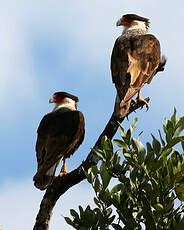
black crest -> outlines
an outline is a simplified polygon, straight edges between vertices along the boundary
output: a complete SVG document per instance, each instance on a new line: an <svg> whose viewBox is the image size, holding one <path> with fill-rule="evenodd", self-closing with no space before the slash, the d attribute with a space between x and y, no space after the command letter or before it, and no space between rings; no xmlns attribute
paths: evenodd
<svg viewBox="0 0 184 230"><path fill-rule="evenodd" d="M53 94L58 97L63 98L67 97L70 98L76 102L80 101L79 100L78 97L73 95L66 92L57 92Z"/></svg>
<svg viewBox="0 0 184 230"><path fill-rule="evenodd" d="M135 14L127 14L122 16L128 19L142 21L146 23L146 27L149 27L149 19L147 18L145 18Z"/></svg>

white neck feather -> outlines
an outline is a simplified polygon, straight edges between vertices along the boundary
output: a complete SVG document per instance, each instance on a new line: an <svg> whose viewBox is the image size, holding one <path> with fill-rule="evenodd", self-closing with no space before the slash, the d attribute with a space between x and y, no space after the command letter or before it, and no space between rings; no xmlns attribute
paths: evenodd
<svg viewBox="0 0 184 230"><path fill-rule="evenodd" d="M126 34L128 32L132 30L142 30L146 35L147 31L147 30L145 22L141 21L139 21L135 20L135 22L134 20L130 27L124 27L124 29L122 34Z"/></svg>
<svg viewBox="0 0 184 230"><path fill-rule="evenodd" d="M67 108L71 110L76 110L76 102L70 98L65 98L63 102L61 103L56 103L55 107L54 107L53 111L55 111L61 108Z"/></svg>

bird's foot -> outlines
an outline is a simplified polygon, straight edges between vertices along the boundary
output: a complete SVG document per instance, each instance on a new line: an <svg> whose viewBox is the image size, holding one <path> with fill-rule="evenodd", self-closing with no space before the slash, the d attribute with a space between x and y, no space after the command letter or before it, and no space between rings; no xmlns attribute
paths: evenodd
<svg viewBox="0 0 184 230"><path fill-rule="evenodd" d="M61 171L59 175L60 177L65 175L69 173L68 171Z"/></svg>
<svg viewBox="0 0 184 230"><path fill-rule="evenodd" d="M136 102L142 104L141 109L144 107L145 104L148 112L149 106L150 108L148 101L144 99L141 97L137 97Z"/></svg>
<svg viewBox="0 0 184 230"><path fill-rule="evenodd" d="M68 174L70 172L60 172L59 177L61 177Z"/></svg>
<svg viewBox="0 0 184 230"><path fill-rule="evenodd" d="M68 174L70 172L66 171L59 171L61 172L57 175L54 175L54 179L53 177L54 181L55 179L63 176Z"/></svg>
<svg viewBox="0 0 184 230"><path fill-rule="evenodd" d="M64 157L63 162L64 160L63 165L62 167L59 175L60 177L69 173L67 170L66 165L66 160Z"/></svg>
<svg viewBox="0 0 184 230"><path fill-rule="evenodd" d="M136 105L137 104L137 100L136 100L132 98L131 101L131 106Z"/></svg>
<svg viewBox="0 0 184 230"><path fill-rule="evenodd" d="M59 175L60 177L69 173L66 168L66 163L64 163L62 167Z"/></svg>

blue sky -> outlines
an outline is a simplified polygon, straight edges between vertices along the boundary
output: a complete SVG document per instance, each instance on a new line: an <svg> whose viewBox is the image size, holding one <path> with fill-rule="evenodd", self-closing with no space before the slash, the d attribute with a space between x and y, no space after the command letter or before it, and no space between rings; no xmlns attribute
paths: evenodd
<svg viewBox="0 0 184 230"><path fill-rule="evenodd" d="M145 86L142 92L143 96L151 98L150 109L147 113L144 109L131 116L129 121L125 121L123 125L128 128L133 118L139 117L136 134L144 130L141 141L151 140L150 133L157 135L157 129L162 127L164 116L170 117L175 105L179 116L183 116L183 32L183 0L178 0L177 2L152 0L129 1L115 0L98 0L88 1L84 0L52 1L38 1L9 0L0 2L0 115L1 127L0 138L1 142L0 197L1 208L0 213L0 229L31 229L35 219L43 193L33 187L32 178L36 170L35 144L37 127L44 114L52 110L52 106L48 102L51 95L56 91L66 91L78 96L80 100L78 107L84 114L86 121L86 132L85 141L76 154L67 162L69 171L73 169L84 160L112 113L115 94L115 89L111 82L110 67L110 56L115 39L121 34L121 28L116 28L115 23L125 13L136 13L142 16L150 18L150 32L157 36L160 41L163 53L168 59L165 73L160 73L155 77L150 85ZM78 204L87 203L92 194L88 185L83 182L67 193L57 204L51 224L53 229L72 229L65 224L61 214L69 215L69 208L76 208Z"/></svg>

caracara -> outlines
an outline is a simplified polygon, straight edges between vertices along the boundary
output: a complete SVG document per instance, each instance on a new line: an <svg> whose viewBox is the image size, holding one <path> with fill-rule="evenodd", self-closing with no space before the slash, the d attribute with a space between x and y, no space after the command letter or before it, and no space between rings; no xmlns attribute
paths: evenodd
<svg viewBox="0 0 184 230"><path fill-rule="evenodd" d="M145 83L150 83L153 77L157 72L159 65L165 65L166 59L160 61L160 44L156 37L151 34L148 34L149 19L133 14L126 14L120 18L117 22L116 26L123 26L124 28L122 35L118 37L116 41L112 52L111 61L111 66L112 80L115 85L117 92L116 101L116 105L115 109L118 116L122 117L126 115L129 109L132 97L137 93L138 93L137 101L146 104L146 107L149 108L149 104L141 96L141 89ZM162 61L163 63L159 63Z"/></svg>
<svg viewBox="0 0 184 230"><path fill-rule="evenodd" d="M65 159L70 157L78 148L83 141L84 137L85 129L85 124L83 114L77 110L77 102L79 101L77 97L65 92L56 92L49 101L51 103L55 103L55 106L52 112L49 113L44 116L40 123L37 131L36 152L38 166L37 168L37 172L33 178L35 186L41 190L46 189L52 182L55 176L56 168L61 160L63 160L63 165L61 171L60 176L67 173L66 168L66 164Z"/></svg>

